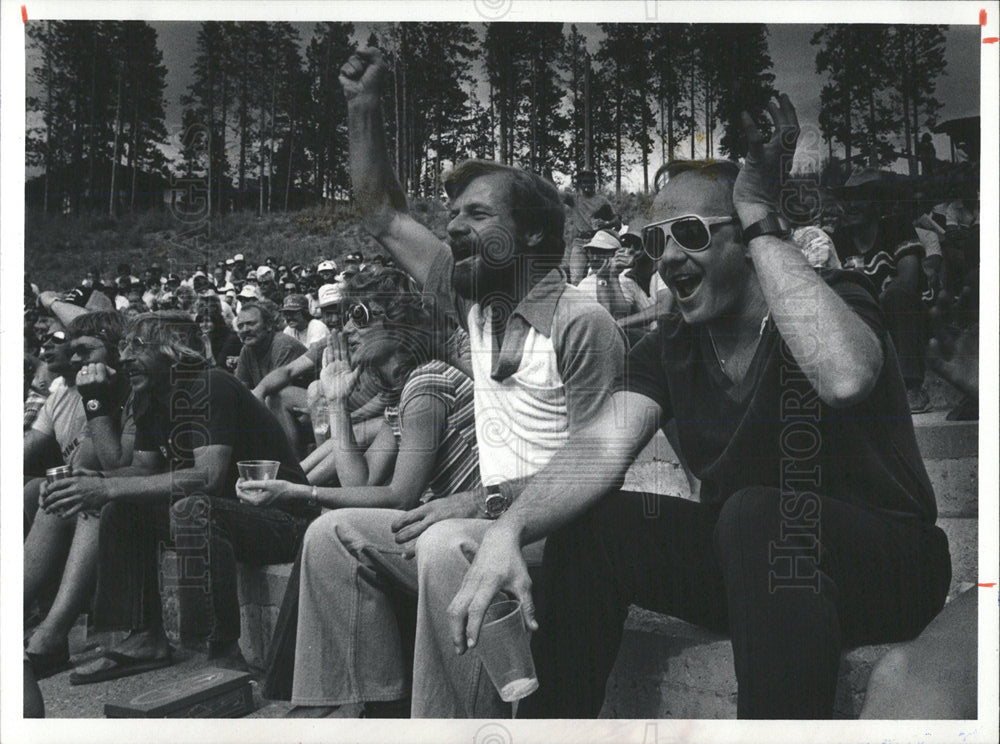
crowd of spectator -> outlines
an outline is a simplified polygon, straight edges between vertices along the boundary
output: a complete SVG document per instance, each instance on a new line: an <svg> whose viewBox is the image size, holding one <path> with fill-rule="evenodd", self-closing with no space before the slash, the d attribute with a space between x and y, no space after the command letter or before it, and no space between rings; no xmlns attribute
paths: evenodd
<svg viewBox="0 0 1000 744"><path fill-rule="evenodd" d="M477 160L459 165L447 179L450 250L410 216L372 129L375 56L360 56L342 72L351 118L352 173L366 226L394 259L355 253L305 266L243 255L189 268L119 264L111 278L96 266L68 293L25 283L24 490L26 657L37 678L69 667L68 632L82 611L98 630L128 630L123 640L70 677L83 685L172 664L157 588L160 544L172 544L183 564L206 569L180 578L180 634L183 641L202 643L215 664L243 669L235 565L296 562L273 642L264 691L293 701L296 715L336 715L346 703L363 705L367 715L499 716L505 709L470 656L450 652L455 628L472 615L483 585L529 600L524 584L510 585L518 559L543 568L548 613L540 635L542 692L524 707L529 715L596 716L629 601L644 602L734 634L742 716L829 716L831 639L821 650L778 624L726 617L723 594L750 616L762 607L755 582L737 578L727 541L746 540L732 512L738 502L753 521L778 494L769 475L752 473L769 460L768 431L706 431L695 420L738 421L770 400L740 386L745 378L765 391L788 319L759 237L799 249L787 266L808 266L836 364L806 375L827 412L850 406L895 422L881 434L830 428L833 445L865 460L855 481L830 482L822 510L831 525L918 541L940 557L944 533L933 531L934 498L913 442L912 424L894 414L930 410L925 373L930 364L968 396L949 416L975 418L978 392L955 355L978 331L978 202L974 190L956 180L904 179L859 167L842 183L817 187L815 200L769 194L759 171L731 163L671 163L659 169L653 211L624 223L585 170L570 195L526 171ZM677 419L669 435L703 504L662 500L664 554L649 534L629 539L638 502L615 490L634 448L652 436L652 422L617 418L598 438L608 450L588 450L593 425L622 394L655 407L655 420ZM551 516L552 528L526 527L516 549L498 547L498 529L543 503L542 487L567 488L581 462L606 468L589 485L612 493L590 512ZM740 632L824 658L800 678L811 682L781 701L781 659L761 667ZM940 610L943 567L927 563L935 588L879 632L853 627L854 640L910 638ZM514 242L501 248L536 261L530 276L481 257L480 236L494 229ZM414 659L405 658L389 588L417 597ZM664 560L682 579L673 593L643 585L636 569ZM236 464L248 460L278 461L275 477L246 482ZM552 637L591 601L598 616L570 639ZM719 552L721 568L703 575L683 562L700 549ZM736 445L753 447L757 464L733 467ZM718 592L703 603L683 588L688 580ZM746 304L747 328L725 325L738 303ZM858 618L877 610L868 595L853 598ZM795 112L786 100L771 116L789 127ZM47 469L69 465L71 477L46 482ZM866 522L867 509L910 516ZM496 564L471 560L480 543ZM802 608L769 607L776 618ZM714 255L726 234L726 262Z"/></svg>

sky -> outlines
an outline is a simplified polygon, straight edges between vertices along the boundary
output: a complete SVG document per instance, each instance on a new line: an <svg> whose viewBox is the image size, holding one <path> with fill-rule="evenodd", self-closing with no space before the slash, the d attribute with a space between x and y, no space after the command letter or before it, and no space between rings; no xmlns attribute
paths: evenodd
<svg viewBox="0 0 1000 744"><path fill-rule="evenodd" d="M819 109L819 91L826 80L815 72L814 60L817 49L809 43L811 38L820 25L796 25L769 24L769 48L777 90L788 93L797 109L802 127L816 126ZM946 32L946 74L939 79L936 95L943 104L938 121L979 114L980 30L978 26L951 26ZM195 44L198 24L193 22L153 22L167 69L167 128L175 140L180 131L181 111L179 100L191 81L191 63L196 53ZM578 28L588 39L588 46L592 52L596 50L602 34L596 24L579 24ZM638 166L625 176L623 187L630 191L641 187L641 170ZM293 23L302 38L303 51L311 36L314 23ZM949 143L945 135L935 135L934 143L939 157L948 157ZM362 45L372 29L371 23L356 23L355 37ZM171 152L176 151L176 144L167 149Z"/></svg>

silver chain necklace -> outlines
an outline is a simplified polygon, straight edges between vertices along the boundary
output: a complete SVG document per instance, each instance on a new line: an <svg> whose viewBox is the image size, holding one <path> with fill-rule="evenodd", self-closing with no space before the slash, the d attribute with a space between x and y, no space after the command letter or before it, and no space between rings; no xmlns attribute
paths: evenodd
<svg viewBox="0 0 1000 744"><path fill-rule="evenodd" d="M721 368L726 369L726 360L722 358L719 352L713 335L710 329L708 329L708 333L711 345L716 358L719 363ZM759 329L758 336L755 346L759 343L770 317L770 311L763 318Z"/></svg>

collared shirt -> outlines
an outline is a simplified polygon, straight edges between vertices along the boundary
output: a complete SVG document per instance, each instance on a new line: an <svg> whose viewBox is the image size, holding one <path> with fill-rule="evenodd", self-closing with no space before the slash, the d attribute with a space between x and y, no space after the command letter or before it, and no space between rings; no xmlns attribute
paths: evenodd
<svg viewBox="0 0 1000 744"><path fill-rule="evenodd" d="M481 475L485 484L529 476L544 466L570 435L593 417L622 376L624 365L624 340L620 329L606 310L575 287L568 285L562 272L556 268L540 279L512 311L504 323L502 343L498 343L495 320L491 310L456 294L451 280L454 262L450 252L443 250L430 269L424 291L435 296L444 312L452 314L469 333Z"/></svg>

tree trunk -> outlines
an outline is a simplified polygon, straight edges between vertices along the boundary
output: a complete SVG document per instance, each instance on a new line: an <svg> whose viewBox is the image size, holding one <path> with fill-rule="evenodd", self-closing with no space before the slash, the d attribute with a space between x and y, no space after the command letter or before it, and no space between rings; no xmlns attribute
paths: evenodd
<svg viewBox="0 0 1000 744"><path fill-rule="evenodd" d="M137 101L133 103L133 113L131 125L131 130L132 140L129 147L128 166L131 179L129 207L130 213L134 213L137 188L137 173L139 160L138 155L139 131L139 125L138 104Z"/></svg>
<svg viewBox="0 0 1000 744"><path fill-rule="evenodd" d="M91 72L88 129L88 157L87 184L85 195L86 209L88 213L92 211L94 205L93 201L95 186L94 182L96 139L95 128L96 110L96 70L97 60L96 56L91 56Z"/></svg>
<svg viewBox="0 0 1000 744"><path fill-rule="evenodd" d="M117 171L120 144L123 128L123 119L121 114L124 74L124 61L120 59L119 63L115 118L115 133L113 145L109 194L108 213L112 218L115 214L115 199Z"/></svg>
<svg viewBox="0 0 1000 744"><path fill-rule="evenodd" d="M695 86L695 59L693 51L692 53L689 78L690 78L690 100L691 122L690 145L690 159L695 160L695 148L696 130L695 121L696 109Z"/></svg>
<svg viewBox="0 0 1000 744"><path fill-rule="evenodd" d="M869 165L873 168L879 168L877 149L877 138L875 116L874 92L873 87L869 87L868 92L869 124Z"/></svg>
<svg viewBox="0 0 1000 744"><path fill-rule="evenodd" d="M52 70L51 59L53 52L51 45L51 26L49 21L45 21L45 33L44 37L46 81L46 100L44 117L46 128L45 153L45 165L43 201L43 214L47 215L49 211L49 181L52 170L53 161L52 156L52 138L51 134L52 120L51 110L52 94Z"/></svg>
<svg viewBox="0 0 1000 744"><path fill-rule="evenodd" d="M228 167L227 140L228 86L228 60L224 59L221 68L222 77L220 139L218 147L220 168L216 174L216 178L218 186L217 210L220 215L226 213L226 203L224 183ZM228 54L228 50L224 50L223 55Z"/></svg>
<svg viewBox="0 0 1000 744"><path fill-rule="evenodd" d="M620 70L616 62L616 73L615 116L616 138L616 176L615 181L616 195L620 196L621 192L622 148L622 115L621 106L622 84Z"/></svg>
<svg viewBox="0 0 1000 744"><path fill-rule="evenodd" d="M267 154L268 168L267 212L271 213L273 202L273 180L274 174L273 169L274 151L276 106L277 69L272 70L271 105L269 124L269 130Z"/></svg>

